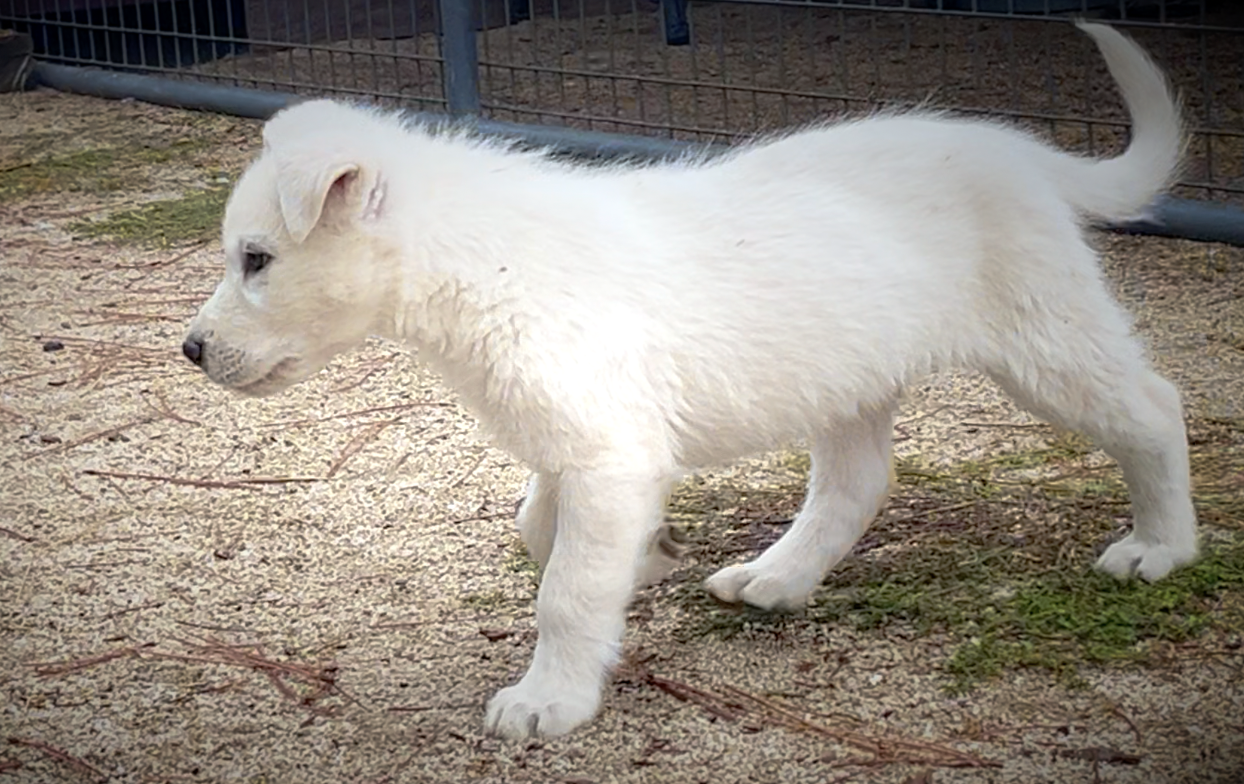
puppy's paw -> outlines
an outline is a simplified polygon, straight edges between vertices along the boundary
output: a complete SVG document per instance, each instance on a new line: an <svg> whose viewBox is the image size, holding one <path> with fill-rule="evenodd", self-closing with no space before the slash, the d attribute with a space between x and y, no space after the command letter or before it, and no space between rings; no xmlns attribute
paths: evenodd
<svg viewBox="0 0 1244 784"><path fill-rule="evenodd" d="M539 737L553 737L563 735L591 720L598 709L600 698L598 691L586 695L549 684L537 685L529 683L529 675L515 685L501 690L490 700L486 713L485 730L488 734L512 740Z"/></svg>
<svg viewBox="0 0 1244 784"><path fill-rule="evenodd" d="M688 534L681 528L671 525L663 525L655 535L648 548L647 553L636 580L636 588L643 588L660 582L670 575L679 564L689 546Z"/></svg>
<svg viewBox="0 0 1244 784"><path fill-rule="evenodd" d="M1136 575L1149 582L1154 582L1163 578L1172 570L1195 560L1197 553L1196 545L1181 548L1163 544L1151 544L1137 540L1134 533L1107 548L1094 567L1117 578L1126 580Z"/></svg>
<svg viewBox="0 0 1244 784"><path fill-rule="evenodd" d="M765 610L798 610L804 608L815 585L792 574L775 575L750 563L723 568L707 579L705 584L708 591L720 601L730 604L744 603Z"/></svg>

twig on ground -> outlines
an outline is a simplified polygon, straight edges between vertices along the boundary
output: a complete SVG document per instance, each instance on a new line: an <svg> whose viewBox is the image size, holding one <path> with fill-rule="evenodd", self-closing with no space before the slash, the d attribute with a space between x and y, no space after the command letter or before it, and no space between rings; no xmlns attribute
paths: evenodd
<svg viewBox="0 0 1244 784"><path fill-rule="evenodd" d="M285 427L312 424L340 419L353 418L367 415L409 410L420 407L453 407L452 403L437 401L422 401L416 402L373 407L322 417L298 419L264 423L259 427Z"/></svg>
<svg viewBox="0 0 1244 784"><path fill-rule="evenodd" d="M925 419L930 418L946 410L951 407L948 403L937 407L931 410L897 422L895 424L896 427L903 427Z"/></svg>
<svg viewBox="0 0 1244 784"><path fill-rule="evenodd" d="M152 272L160 268L172 265L184 259L206 245L211 240L207 239L201 239L194 242L181 252L168 259L134 266L135 268L143 270L144 274L133 279L123 287L129 289L135 284L146 280Z"/></svg>
<svg viewBox="0 0 1244 784"><path fill-rule="evenodd" d="M201 377L201 371L194 368L177 366L168 368L162 372L154 372L149 364L145 367L137 367L132 369L128 378L121 374L116 373L112 374L119 377L109 383L99 383L94 389L99 390L111 389L139 383L148 384L155 380L175 378L197 378Z"/></svg>
<svg viewBox="0 0 1244 784"><path fill-rule="evenodd" d="M243 667L263 674L280 694L315 716L337 716L341 706L325 706L318 703L327 696L336 696L361 705L358 700L344 691L337 683L338 666L332 662L312 664L279 661L267 658L261 646L254 643L231 644L210 637L196 641L176 640L189 651L185 653L157 649L154 643L118 648L104 653L63 662L33 663L36 674L45 677L60 676L123 658L141 658ZM302 691L290 685L289 680L303 685Z"/></svg>
<svg viewBox="0 0 1244 784"><path fill-rule="evenodd" d="M399 422L400 417L371 423L361 432L354 436L341 451L330 466L324 479L332 479L347 461L356 454L368 443L378 437L383 430Z"/></svg>
<svg viewBox="0 0 1244 784"><path fill-rule="evenodd" d="M54 677L99 665L116 659L130 657L138 655L142 646L127 646L100 654L71 660L66 662L45 662L32 664L36 674L42 677Z"/></svg>
<svg viewBox="0 0 1244 784"><path fill-rule="evenodd" d="M1143 756L1130 754L1103 747L1092 747L1080 749L1063 749L1058 752L1058 756L1067 759L1073 759L1101 763L1136 765L1143 761Z"/></svg>
<svg viewBox="0 0 1244 784"><path fill-rule="evenodd" d="M143 322L174 322L179 323L185 321L184 316L177 314L153 314L122 312L114 312L105 317L95 321L85 321L77 323L77 327L88 327L138 323ZM83 315L95 315L92 310Z"/></svg>
<svg viewBox="0 0 1244 784"><path fill-rule="evenodd" d="M66 764L80 772L102 779L109 778L102 771L81 759L74 756L63 750L45 742L32 739L11 736L7 738L7 742L12 745L30 748L40 751L48 756Z"/></svg>
<svg viewBox="0 0 1244 784"><path fill-rule="evenodd" d="M255 477L233 480L210 480L194 479L139 473L119 472L87 469L81 472L85 475L168 483L175 485L196 487L208 489L236 489L257 490L264 486L321 482L324 478L316 477Z"/></svg>
<svg viewBox="0 0 1244 784"><path fill-rule="evenodd" d="M1080 466L1068 471L1051 476L1028 481L1028 484L1035 484L1043 486L1048 486L1070 480L1082 479L1091 474L1112 471L1118 468L1114 465L1106 464L1094 466ZM996 479L992 481L1005 481Z"/></svg>
<svg viewBox="0 0 1244 784"><path fill-rule="evenodd" d="M129 495L113 477L106 477L105 480L110 487L132 508L132 504L130 500Z"/></svg>
<svg viewBox="0 0 1244 784"><path fill-rule="evenodd" d="M27 373L2 379L0 379L0 386L12 384L23 381L50 375L62 372L65 369L61 367L55 367L48 369Z"/></svg>
<svg viewBox="0 0 1244 784"><path fill-rule="evenodd" d="M142 354L165 355L169 353L168 348L136 345L74 336L48 335L41 335L36 336L39 341L57 341L66 345L89 345Z"/></svg>
<svg viewBox="0 0 1244 784"><path fill-rule="evenodd" d="M213 625L203 624L187 621L174 619L174 623L184 626L204 630L234 633L257 634L257 630L248 629L236 626L228 627Z"/></svg>
<svg viewBox="0 0 1244 784"><path fill-rule="evenodd" d="M203 424L195 420L188 419L173 412L166 399L163 394L156 393L156 398L161 405L158 406L150 401L146 395L141 396L140 398L144 404L163 417L178 422L198 426Z"/></svg>
<svg viewBox="0 0 1244 784"><path fill-rule="evenodd" d="M39 540L12 530L6 527L0 526L0 534L8 537L14 539L28 543L34 543Z"/></svg>
<svg viewBox="0 0 1244 784"><path fill-rule="evenodd" d="M422 706L392 706L388 708L388 712L401 713L408 713L425 712L447 710L472 709L479 708L478 703L457 703Z"/></svg>
<svg viewBox="0 0 1244 784"><path fill-rule="evenodd" d="M57 480L60 484L85 501L90 502L95 501L92 497L78 488L67 476L61 475L57 475Z"/></svg>
<svg viewBox="0 0 1244 784"><path fill-rule="evenodd" d="M740 706L730 706L718 696L686 684L649 673L644 673L644 680L655 687L681 701L696 704L707 712L713 715L731 722L737 721L744 714Z"/></svg>
<svg viewBox="0 0 1244 784"><path fill-rule="evenodd" d="M735 722L747 714L747 703L760 707L763 717L775 725L798 731L809 732L865 751L874 756L851 764L881 764L900 763L962 768L1002 767L1000 763L984 759L948 746L902 738L873 738L856 731L832 728L806 719L796 711L771 700L729 685L722 686L723 691L735 699L655 675L640 666L636 672L642 680L682 701L695 703L713 715Z"/></svg>
<svg viewBox="0 0 1244 784"><path fill-rule="evenodd" d="M218 471L238 452L240 445L235 443L221 460L201 477L205 479Z"/></svg>
<svg viewBox="0 0 1244 784"><path fill-rule="evenodd" d="M121 609L103 615L100 619L111 619L123 615L148 609L153 609L162 607L165 602L151 602L145 604Z"/></svg>
<svg viewBox="0 0 1244 784"><path fill-rule="evenodd" d="M725 690L739 697L750 700L776 716L784 724L790 728L807 731L850 745L878 756L883 756L885 749L883 744L858 733L847 730L839 730L806 720L793 711L760 696L751 694L733 686L724 685Z"/></svg>
<svg viewBox="0 0 1244 784"><path fill-rule="evenodd" d="M129 559L118 561L105 561L78 563L72 563L64 564L62 568L69 569L96 569L111 568L130 565L145 565L150 562L138 559Z"/></svg>
<svg viewBox="0 0 1244 784"><path fill-rule="evenodd" d="M186 702L198 696L221 693L237 689L245 684L245 678L234 678L217 683L205 683L197 686L172 700L177 703L181 703Z"/></svg>
<svg viewBox="0 0 1244 784"><path fill-rule="evenodd" d="M457 488L461 485L476 471L486 458L488 454L487 450L482 450L477 459L456 479L449 485L449 489Z"/></svg>
<svg viewBox="0 0 1244 784"><path fill-rule="evenodd" d="M978 500L973 500L929 509L903 516L890 519L888 523L906 522L911 521L932 515L945 513L969 508L978 505Z"/></svg>
<svg viewBox="0 0 1244 784"><path fill-rule="evenodd" d="M500 512L502 513L480 514L449 521L449 525L456 525L469 522L485 521L512 517L514 512Z"/></svg>
<svg viewBox="0 0 1244 784"><path fill-rule="evenodd" d="M369 369L354 381L348 382L331 390L333 394L344 392L358 387L362 385L374 375L386 369L387 365L399 356L401 352L392 352L386 356L368 362Z"/></svg>
<svg viewBox="0 0 1244 784"><path fill-rule="evenodd" d="M1047 429L1051 426L1043 422L1023 423L997 422L971 421L963 420L959 424L964 427L992 428L1011 429Z"/></svg>
<svg viewBox="0 0 1244 784"><path fill-rule="evenodd" d="M45 456L52 453L73 449L98 440L118 435L128 430L158 421L155 417L147 417L142 419L94 433L79 439L62 443L26 456L25 460Z"/></svg>
<svg viewBox="0 0 1244 784"><path fill-rule="evenodd" d="M233 646L208 637L200 644L179 641L208 660L216 657L215 663L247 667L263 673L280 693L316 715L325 716L335 716L340 712L337 706L323 707L316 704L323 698L330 695L340 696L360 706L359 701L340 688L336 681L338 667L334 662L312 665L277 661L266 658L261 647L257 645ZM286 679L299 681L313 689L309 694L300 694L286 683Z"/></svg>
<svg viewBox="0 0 1244 784"><path fill-rule="evenodd" d="M385 475L386 480L391 482L397 474L397 473L415 452L412 450L406 452L403 456L396 461L386 470Z"/></svg>
<svg viewBox="0 0 1244 784"><path fill-rule="evenodd" d="M1118 704L1112 701L1107 704L1108 711L1113 715L1119 718L1126 723L1133 733L1136 739L1138 745L1143 746L1144 742L1143 734L1137 725L1122 709Z"/></svg>

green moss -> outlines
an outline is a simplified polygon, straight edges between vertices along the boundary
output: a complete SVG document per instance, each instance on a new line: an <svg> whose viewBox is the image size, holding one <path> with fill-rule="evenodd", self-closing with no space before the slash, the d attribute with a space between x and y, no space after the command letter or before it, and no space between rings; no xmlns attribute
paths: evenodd
<svg viewBox="0 0 1244 784"><path fill-rule="evenodd" d="M167 246L212 238L218 233L229 191L228 186L216 186L191 191L179 198L152 202L133 209L116 212L98 220L77 222L70 225L69 230L82 237L107 237L112 239L146 245Z"/></svg>
<svg viewBox="0 0 1244 784"><path fill-rule="evenodd" d="M464 606L479 610L492 610L513 604L513 600L506 596L504 592L500 590L468 594L462 597L461 601Z"/></svg>
<svg viewBox="0 0 1244 784"><path fill-rule="evenodd" d="M938 633L950 637L953 653L943 664L949 690L965 691L994 676L1021 667L1040 667L1075 685L1080 664L1154 663L1155 645L1188 641L1208 633L1234 633L1244 626L1244 427L1239 421L1194 421L1191 432L1194 496L1206 540L1202 559L1153 585L1138 580L1123 582L1091 570L1098 551L1128 513L1126 489L1116 466L1095 464L1091 447L1081 439L1059 435L1042 448L936 470L900 464L896 511L882 517L866 535L860 547L834 570L804 613L770 614L747 608L720 607L703 589L702 580L722 565L739 562L768 543L754 540L756 526L740 526L737 521L792 516L802 498L802 489L776 487L753 493L691 485L675 496L682 515L698 512L703 562L666 596L681 611L680 637L730 637L742 633L779 634L793 627L848 624L862 633L897 625L920 634Z"/></svg>
<svg viewBox="0 0 1244 784"><path fill-rule="evenodd" d="M205 148L207 141L199 139L182 139L163 146L137 145L130 147L109 147L90 149L33 160L19 161L0 169L0 198L9 200L45 193L104 193L140 189L152 183L147 166L184 158Z"/></svg>
<svg viewBox="0 0 1244 784"><path fill-rule="evenodd" d="M503 564L506 571L513 574L525 576L530 582L532 589L538 587L540 575L540 568L538 563L529 557L526 547L520 539L516 538L509 547Z"/></svg>
<svg viewBox="0 0 1244 784"><path fill-rule="evenodd" d="M1194 498L1201 523L1236 528L1244 527L1244 419L1206 418L1195 422L1190 432L1191 450L1190 461L1194 487Z"/></svg>
<svg viewBox="0 0 1244 784"><path fill-rule="evenodd" d="M1076 662L1103 664L1126 661L1149 661L1153 642L1180 643L1197 637L1208 630L1238 628L1240 614L1219 609L1223 598L1244 593L1244 538L1237 538L1212 549L1198 562L1153 585L1137 581L1123 582L1092 572L1078 574L1055 572L1020 588L1016 595L999 605L981 630L980 636L959 644L946 669L954 677L950 689L963 692L982 680L1018 666L1040 666L1065 676L1074 675Z"/></svg>
<svg viewBox="0 0 1244 784"><path fill-rule="evenodd" d="M11 199L38 193L52 192L114 190L120 187L124 175L115 168L116 155L110 150L85 150L76 153L50 158L35 162L25 162L12 166L0 173L0 197Z"/></svg>

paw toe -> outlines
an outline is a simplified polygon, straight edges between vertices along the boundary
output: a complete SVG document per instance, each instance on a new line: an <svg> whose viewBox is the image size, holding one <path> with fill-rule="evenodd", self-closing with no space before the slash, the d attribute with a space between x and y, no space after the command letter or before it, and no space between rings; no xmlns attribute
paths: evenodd
<svg viewBox="0 0 1244 784"><path fill-rule="evenodd" d="M554 695L550 697L534 693L520 684L498 692L488 704L485 721L485 730L487 734L511 740L518 740L537 737L556 737L567 733L590 720L595 713L597 700Z"/></svg>
<svg viewBox="0 0 1244 784"><path fill-rule="evenodd" d="M706 580L705 586L709 593L719 601L729 604L736 604L742 601L741 593L751 578L745 567L736 565L721 569Z"/></svg>
<svg viewBox="0 0 1244 784"><path fill-rule="evenodd" d="M727 567L712 575L706 582L706 589L720 601L731 604L744 603L763 610L796 610L805 606L810 592L799 585L793 585L791 580L768 575L749 565Z"/></svg>
<svg viewBox="0 0 1244 784"><path fill-rule="evenodd" d="M1123 580L1137 576L1149 582L1155 582L1162 579L1174 569L1195 560L1196 548L1178 548L1163 544L1151 544L1139 541L1131 534L1122 540L1110 546L1097 561L1096 568L1101 571Z"/></svg>

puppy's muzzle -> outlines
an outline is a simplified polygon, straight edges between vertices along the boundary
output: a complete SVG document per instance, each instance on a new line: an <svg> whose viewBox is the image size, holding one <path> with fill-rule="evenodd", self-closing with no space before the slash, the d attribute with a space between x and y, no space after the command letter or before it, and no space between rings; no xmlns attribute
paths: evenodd
<svg viewBox="0 0 1244 784"><path fill-rule="evenodd" d="M185 339L182 346L182 351L186 358L197 366L201 367L204 357L204 341L202 337L198 335L192 334Z"/></svg>

